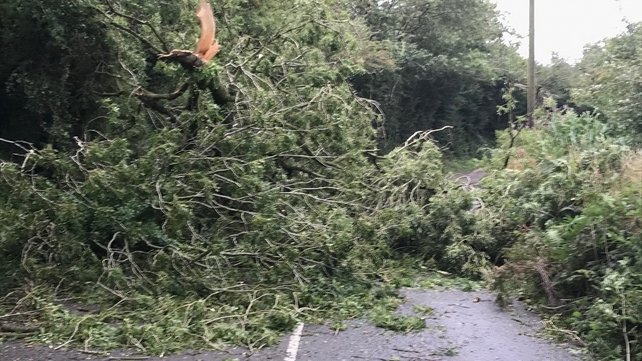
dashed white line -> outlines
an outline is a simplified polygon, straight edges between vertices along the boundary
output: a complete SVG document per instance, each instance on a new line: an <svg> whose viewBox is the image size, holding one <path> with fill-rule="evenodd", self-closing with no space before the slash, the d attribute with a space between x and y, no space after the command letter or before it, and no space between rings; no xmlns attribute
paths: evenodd
<svg viewBox="0 0 642 361"><path fill-rule="evenodd" d="M284 361L296 361L296 357L298 352L300 341L304 325L303 323L298 324L293 333L290 337L285 358Z"/></svg>

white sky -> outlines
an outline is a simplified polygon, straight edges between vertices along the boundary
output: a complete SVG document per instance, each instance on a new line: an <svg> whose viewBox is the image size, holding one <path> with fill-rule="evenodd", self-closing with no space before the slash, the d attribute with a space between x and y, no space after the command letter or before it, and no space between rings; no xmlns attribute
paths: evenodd
<svg viewBox="0 0 642 361"><path fill-rule="evenodd" d="M581 58L584 45L597 42L606 38L615 36L625 31L627 23L642 21L642 0L535 0L536 13L535 30L536 60L540 63L550 63L551 53L556 52L563 58L570 62L575 62ZM529 0L493 0L497 5L498 10L502 12L504 24L513 29L524 38L510 40L520 42L520 55L528 57L528 18Z"/></svg>

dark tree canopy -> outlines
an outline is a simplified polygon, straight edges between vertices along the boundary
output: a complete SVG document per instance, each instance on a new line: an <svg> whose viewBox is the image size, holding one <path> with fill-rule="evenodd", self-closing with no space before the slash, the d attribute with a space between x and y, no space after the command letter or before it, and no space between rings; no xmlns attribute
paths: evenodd
<svg viewBox="0 0 642 361"><path fill-rule="evenodd" d="M452 125L454 130L437 134L437 140L452 153L473 153L484 143L492 142L496 130L505 128L508 119L497 116L497 106L502 103L502 92L506 84L520 80L523 76L519 71L523 61L519 60L514 50L501 42L503 28L498 21L494 6L488 2L472 0L444 1L412 1L360 1L355 8L355 13L365 17L376 38L388 42L396 65L377 72L371 72L354 78L352 82L361 95L381 102L385 117L387 139L382 143L383 149L391 149L418 130L434 129Z"/></svg>
<svg viewBox="0 0 642 361"><path fill-rule="evenodd" d="M0 39L0 47L3 51L3 60L0 64L0 137L31 142L38 146L49 144L68 147L71 135L79 135L90 121L100 114L99 107L100 97L96 94L108 89L113 80L100 73L101 66L108 64L115 58L105 24L98 20L95 12L83 2L72 0L53 1L31 0L7 1L0 4L0 23L3 29ZM17 149L2 142L0 146L0 154L6 156Z"/></svg>

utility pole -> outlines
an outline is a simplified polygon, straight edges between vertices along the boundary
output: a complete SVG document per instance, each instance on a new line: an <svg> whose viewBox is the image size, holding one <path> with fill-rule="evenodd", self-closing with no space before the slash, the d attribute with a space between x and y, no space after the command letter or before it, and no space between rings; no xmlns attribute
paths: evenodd
<svg viewBox="0 0 642 361"><path fill-rule="evenodd" d="M536 89L535 66L535 0L530 0L529 21L529 50L528 73L528 82L527 105L527 126L532 127L535 125L534 114L536 103Z"/></svg>

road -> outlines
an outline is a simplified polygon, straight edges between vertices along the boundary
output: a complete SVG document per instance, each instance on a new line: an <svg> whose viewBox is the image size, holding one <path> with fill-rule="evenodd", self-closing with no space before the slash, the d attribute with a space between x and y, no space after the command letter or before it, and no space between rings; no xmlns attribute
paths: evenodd
<svg viewBox="0 0 642 361"><path fill-rule="evenodd" d="M478 169L465 173L461 173L455 174L450 178L461 184L468 189L477 187L481 180L488 174L482 169Z"/></svg>

